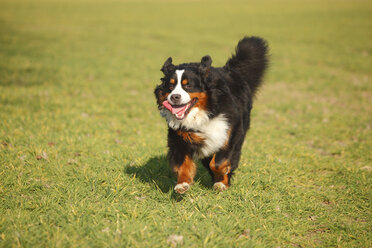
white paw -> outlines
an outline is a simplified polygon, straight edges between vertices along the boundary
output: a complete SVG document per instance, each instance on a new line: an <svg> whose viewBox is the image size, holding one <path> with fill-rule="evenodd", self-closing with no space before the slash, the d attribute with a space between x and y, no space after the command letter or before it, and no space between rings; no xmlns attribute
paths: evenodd
<svg viewBox="0 0 372 248"><path fill-rule="evenodd" d="M184 182L180 184L177 184L174 189L177 193L182 194L186 192L190 187L190 185L188 183Z"/></svg>
<svg viewBox="0 0 372 248"><path fill-rule="evenodd" d="M226 190L227 188L227 187L224 183L220 182L216 182L213 186L214 189L221 192Z"/></svg>

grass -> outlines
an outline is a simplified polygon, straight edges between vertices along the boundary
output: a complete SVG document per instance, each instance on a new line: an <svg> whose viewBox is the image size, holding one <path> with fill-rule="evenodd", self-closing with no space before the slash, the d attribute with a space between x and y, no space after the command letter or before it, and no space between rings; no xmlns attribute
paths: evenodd
<svg viewBox="0 0 372 248"><path fill-rule="evenodd" d="M86 1L2 0L0 7L0 247L167 247L167 236L174 234L183 235L185 247L370 247L372 242L371 178L372 154L372 93L371 74L372 32L371 1L361 1L221 1ZM245 141L240 167L229 190L222 193L213 192L207 172L200 165L195 185L185 196L177 196L172 190L175 180L168 168L166 157L166 125L157 112L153 91L161 76L159 69L167 57L172 56L175 63L198 61L205 54L211 55L215 66L221 66L231 54L237 41L245 35L258 35L268 40L271 48L271 67L266 76L265 84L255 102L252 117L252 126Z"/></svg>

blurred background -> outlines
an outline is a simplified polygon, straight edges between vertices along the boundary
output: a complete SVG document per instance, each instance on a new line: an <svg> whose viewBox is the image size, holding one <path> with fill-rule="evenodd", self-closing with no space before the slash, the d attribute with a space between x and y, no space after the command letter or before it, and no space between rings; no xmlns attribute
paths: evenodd
<svg viewBox="0 0 372 248"><path fill-rule="evenodd" d="M213 1L184 0L180 1L152 0L145 1L55 0L16 1L0 0L0 192L1 196L0 246L63 246L120 245L165 247L167 234L183 233L186 245L198 247L259 245L308 247L323 245L368 247L371 241L370 226L372 111L371 57L372 47L372 5L370 1L317 0ZM270 66L252 112L252 125L244 145L241 166L231 189L223 197L210 190L209 175L201 168L194 190L183 200L171 193L174 180L168 169L166 159L166 124L157 111L153 90L162 76L160 69L166 59L172 55L174 63L197 62L207 53L213 58L213 66L223 66L241 37L254 35L266 39L270 47Z"/></svg>

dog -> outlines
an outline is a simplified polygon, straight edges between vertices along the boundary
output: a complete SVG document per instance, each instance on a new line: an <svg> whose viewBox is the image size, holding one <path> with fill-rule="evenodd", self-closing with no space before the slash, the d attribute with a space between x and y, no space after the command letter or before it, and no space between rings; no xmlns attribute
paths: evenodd
<svg viewBox="0 0 372 248"><path fill-rule="evenodd" d="M170 166L177 177L177 183L174 189L177 193L182 194L188 190L196 173L195 159L200 159L211 175L214 183L213 188L219 191L225 191L230 185L230 180L240 161L242 147L246 133L250 126L250 114L255 93L262 83L262 78L268 65L268 45L266 41L258 37L245 37L239 41L235 52L223 67L211 67L212 60L209 55L203 56L200 63L185 63L173 66L171 56L167 59L161 69L164 75L161 79L161 84L156 86L154 93L161 116L165 118L168 125L168 158Z"/></svg>

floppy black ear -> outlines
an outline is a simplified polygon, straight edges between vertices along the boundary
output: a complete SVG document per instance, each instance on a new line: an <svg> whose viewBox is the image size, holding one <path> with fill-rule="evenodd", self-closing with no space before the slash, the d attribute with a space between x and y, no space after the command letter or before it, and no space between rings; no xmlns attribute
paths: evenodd
<svg viewBox="0 0 372 248"><path fill-rule="evenodd" d="M212 62L211 56L207 55L205 56L201 59L201 61L200 65L199 70L202 75L206 77L208 75Z"/></svg>
<svg viewBox="0 0 372 248"><path fill-rule="evenodd" d="M172 63L172 59L170 56L165 62L162 68L161 69L161 70L165 75L172 71L173 69L174 71L174 65Z"/></svg>

